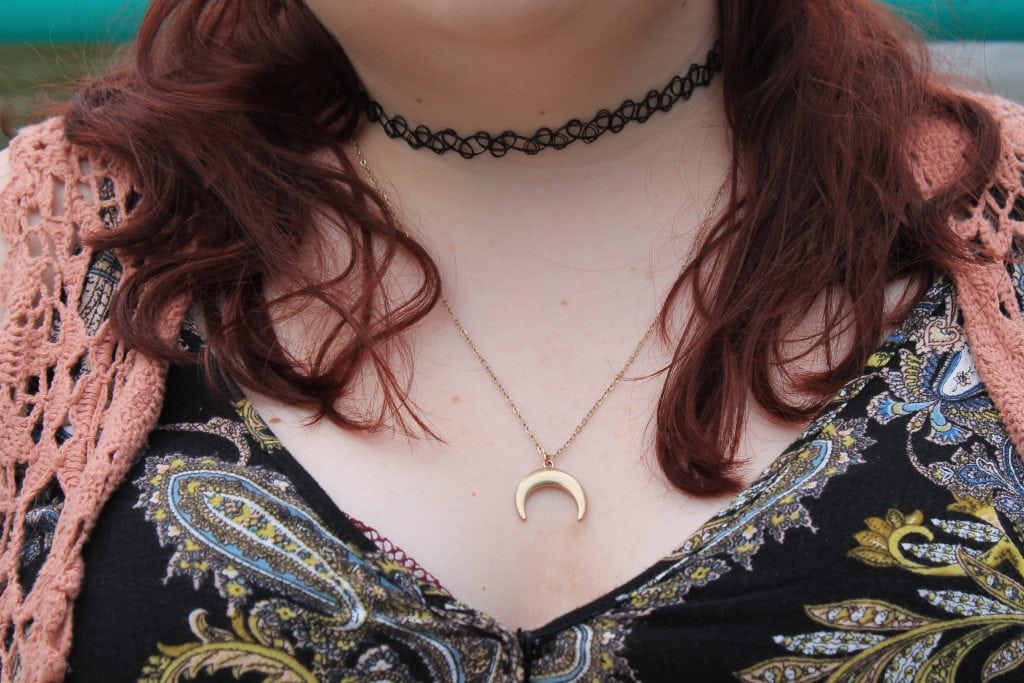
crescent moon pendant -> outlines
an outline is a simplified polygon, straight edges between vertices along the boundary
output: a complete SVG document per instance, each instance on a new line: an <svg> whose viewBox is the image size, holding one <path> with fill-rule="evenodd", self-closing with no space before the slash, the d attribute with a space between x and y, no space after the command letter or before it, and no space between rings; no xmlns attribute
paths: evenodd
<svg viewBox="0 0 1024 683"><path fill-rule="evenodd" d="M532 493L541 488L559 488L573 497L577 505L577 520L582 520L586 511L586 498L582 487L576 478L570 474L557 468L548 467L535 470L524 476L517 487L515 499L517 511L521 519L525 521L527 517L525 508L527 500Z"/></svg>

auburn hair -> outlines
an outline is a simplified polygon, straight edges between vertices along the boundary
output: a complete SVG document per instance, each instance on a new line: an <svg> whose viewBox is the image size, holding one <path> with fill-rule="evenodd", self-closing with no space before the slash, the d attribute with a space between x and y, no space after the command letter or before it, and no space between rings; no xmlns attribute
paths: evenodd
<svg viewBox="0 0 1024 683"><path fill-rule="evenodd" d="M196 360L158 334L165 310L189 300L207 334L201 360L243 386L308 409L346 429L373 431L390 428L437 438L408 396L413 372L404 336L439 302L439 269L421 245L402 233L344 149L361 116L360 83L341 47L301 0L153 0L129 58L120 68L83 86L63 110L68 139L130 163L138 202L121 226L92 240L95 249L113 249L138 267L114 295L111 319L121 337L140 352L169 361ZM981 195L999 155L998 124L979 104L940 83L930 73L925 48L906 26L873 0L719 0L725 107L734 143L732 186L726 207L664 304L663 321L688 293L695 311L677 340L657 407L655 444L660 465L673 486L697 496L737 490L737 454L749 396L779 421L799 421L811 418L865 363L891 325L903 317L934 275L969 254L948 226L949 215ZM927 197L915 181L912 160L914 136L924 118L942 117L963 128L971 139L958 179ZM308 304L328 311L309 358L291 355L275 332L275 322ZM326 278L308 264L308 244L340 235L345 249L343 270ZM398 254L409 257L421 275L416 289L396 302L384 281ZM367 367L377 385L377 406L356 406L351 399ZM909 277L912 291L895 310L885 304L886 285ZM792 329L813 310L819 325L793 352ZM826 359L825 368L798 371L800 359L812 353ZM271 278L284 291L267 292Z"/></svg>

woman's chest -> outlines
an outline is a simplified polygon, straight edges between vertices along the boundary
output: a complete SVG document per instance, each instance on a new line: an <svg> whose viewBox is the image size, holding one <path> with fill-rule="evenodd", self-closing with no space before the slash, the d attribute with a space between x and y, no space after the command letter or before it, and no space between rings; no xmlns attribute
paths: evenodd
<svg viewBox="0 0 1024 683"><path fill-rule="evenodd" d="M165 420L126 486L110 502L85 555L89 569L77 610L73 672L145 671L152 679L187 671L227 674L232 665L267 675L279 670L313 677L389 671L399 680L515 680L563 675L572 680L677 680L682 670L709 680L769 680L781 672L797 671L796 680L813 680L814 671L866 666L881 673L916 670L948 644L968 652L947 680L968 680L1021 634L1013 588L1019 581L1019 535L1011 517L1012 490L997 491L991 481L1008 474L999 448L984 446L985 415L968 425L961 398L926 406L883 392L864 397L849 414L831 417L671 554L596 600L581 592L568 606L542 604L561 592L571 592L577 575L564 570L566 552L530 556L500 538L452 563L422 564L430 571L475 564L484 553L503 558L486 571L551 562L552 573L515 586L518 602L550 609L536 620L573 609L549 626L515 633L475 600L455 601L425 580L410 582L418 571L380 537L374 547L241 402L235 418L208 413ZM549 501L539 495L529 501L530 518L574 520L572 503L557 492ZM636 547L625 533L610 541L584 567L612 560ZM933 440L950 431L939 415L953 416L964 443L941 448ZM580 473L597 511L602 481ZM565 540L540 527L530 547ZM477 530L486 534L491 522L480 512ZM455 507L472 522L473 508ZM509 586L526 572L510 572ZM553 574L562 584L541 585Z"/></svg>
<svg viewBox="0 0 1024 683"><path fill-rule="evenodd" d="M630 366L629 375L606 392L608 368L594 378L594 358L628 347L628 335L612 335L563 363L546 348L570 347L540 338L513 345L499 378L478 363L463 345L451 345L449 321L441 319L440 335L427 335L416 344L415 381L410 385L409 403L440 439L406 438L388 430L374 436L338 428L323 420L314 424L309 413L253 395L254 410L336 508L377 530L419 563L459 599L513 627L535 628L616 588L674 551L703 523L726 503L731 495L702 498L685 494L667 483L655 456L656 414L664 377L653 347ZM803 426L773 424L765 415L751 410L739 455L741 479L750 482L800 435ZM532 487L552 480L534 474L544 463L539 449L552 454L554 468L566 473L560 487ZM353 406L378 406L379 394L351 400ZM585 499L586 514L577 521Z"/></svg>
<svg viewBox="0 0 1024 683"><path fill-rule="evenodd" d="M1024 496L1019 459L979 381L965 345L925 349L906 338L879 351L862 381L855 383L754 482L691 534L678 530L687 520L672 518L652 536L654 565L604 574L585 573L636 551L639 533L685 506L645 507L633 527L615 523L648 500L667 500L650 486L650 466L600 450L614 435L597 430L593 442L581 438L559 463L580 480L590 499L586 520L604 519L603 538L576 522L573 501L560 491L540 491L527 502L528 522L514 516L513 486L528 469L496 445L513 439L495 426L491 442L464 449L456 437L434 458L419 450L364 451L350 462L326 450L314 461L331 463L323 476L294 457L245 399L220 412L207 401L199 384L181 385L172 372L164 416L137 468L102 516L85 557L89 567L77 612L75 664L83 671L110 666L111 635L132 672L228 671L230 662L269 675L276 667L327 679L341 673L389 671L395 680L507 680L561 676L566 680L677 680L682 670L706 680L814 680L824 672L882 680L939 672L941 680L979 680L986 667L1002 671L1023 661L1015 644L1024 636L1020 533ZM420 523L432 546L449 551L425 559L403 539L392 539L424 565L418 569L395 547L351 519L359 518L391 537ZM488 608L463 569L493 558L480 585L510 587ZM451 585L445 571L467 580L439 591L422 569ZM513 632L514 618L533 624L563 615L545 627ZM574 467L571 455L586 453L602 465ZM425 519L431 506L450 508L446 516ZM378 472L359 462L383 462ZM354 512L363 499L369 514ZM528 607L515 613L512 598ZM609 404L611 421L623 417ZM489 466L472 469L473 457ZM494 500L491 509L472 502ZM339 452L358 453L356 443Z"/></svg>
<svg viewBox="0 0 1024 683"><path fill-rule="evenodd" d="M553 464L580 486L576 496L572 485L530 487L530 475L543 467L541 458L506 407L485 413L473 410L468 423L444 422L446 443L361 438L322 425L320 429L295 428L302 421L274 407L261 406L261 412L268 421L288 451L340 511L374 529L407 554L459 600L488 614L509 628L534 629L621 586L677 549L697 528L725 504L729 497L702 499L683 494L666 484L649 445L644 445L644 425L637 407L624 398L602 407L602 420L591 424ZM757 444L761 459L747 466L753 474L786 446L766 439ZM779 428L774 435L782 441L787 434ZM526 519L521 518L516 505L521 502Z"/></svg>

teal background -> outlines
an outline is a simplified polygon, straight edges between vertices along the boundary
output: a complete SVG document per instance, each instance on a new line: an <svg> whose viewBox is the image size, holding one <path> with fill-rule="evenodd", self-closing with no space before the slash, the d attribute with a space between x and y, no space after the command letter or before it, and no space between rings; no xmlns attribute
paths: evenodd
<svg viewBox="0 0 1024 683"><path fill-rule="evenodd" d="M131 39L149 3L145 0L0 0L0 42L66 43L77 42L123 42Z"/></svg>
<svg viewBox="0 0 1024 683"><path fill-rule="evenodd" d="M52 102L66 99L80 79L106 71L133 36L148 4L148 0L0 0L0 111L9 117L14 126L47 114ZM974 89L990 90L1024 103L1024 0L888 0L888 4L915 23L933 42L931 46L938 70L957 75L959 84ZM0 130L0 149L8 140ZM838 2L844 0L818 0L822 2ZM754 0L770 3L778 0Z"/></svg>
<svg viewBox="0 0 1024 683"><path fill-rule="evenodd" d="M1020 0L885 0L889 5L916 24L925 35L934 40L1009 41L1024 40L1024 3Z"/></svg>
<svg viewBox="0 0 1024 683"><path fill-rule="evenodd" d="M52 43L75 42L116 42L130 39L147 6L146 0L0 0L0 42L35 42ZM886 0L889 4L918 24L929 37L939 40L980 40L987 41L1024 40L1024 3L1020 0ZM842 0L821 0L829 2Z"/></svg>

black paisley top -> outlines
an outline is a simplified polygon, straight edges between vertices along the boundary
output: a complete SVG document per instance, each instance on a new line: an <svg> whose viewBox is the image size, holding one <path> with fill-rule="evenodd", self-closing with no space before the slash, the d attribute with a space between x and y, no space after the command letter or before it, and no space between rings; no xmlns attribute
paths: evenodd
<svg viewBox="0 0 1024 683"><path fill-rule="evenodd" d="M78 681L680 681L975 681L1024 677L1024 468L978 375L962 329L953 286L940 278L899 328L787 452L674 552L612 592L536 630L514 632L450 596L430 575L381 537L338 510L281 446L246 401L218 401L193 366L171 368L162 418L130 476L106 507L85 551L85 584L76 605L69 678ZM1012 268L1020 292L1024 292L1024 273Z"/></svg>

